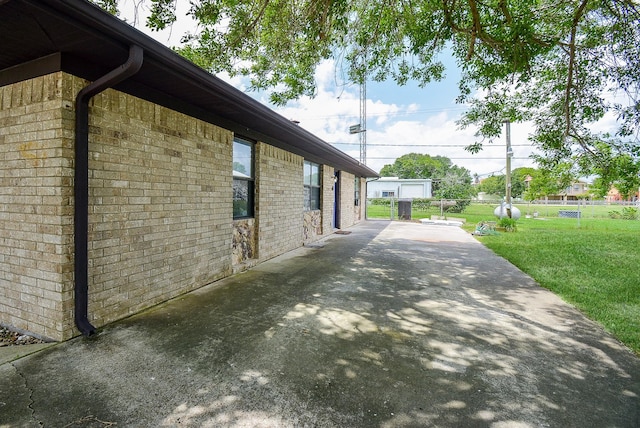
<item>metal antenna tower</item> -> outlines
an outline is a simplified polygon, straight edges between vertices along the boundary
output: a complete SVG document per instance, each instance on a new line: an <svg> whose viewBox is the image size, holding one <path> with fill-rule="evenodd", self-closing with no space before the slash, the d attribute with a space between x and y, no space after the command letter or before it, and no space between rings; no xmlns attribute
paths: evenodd
<svg viewBox="0 0 640 428"><path fill-rule="evenodd" d="M360 163L366 165L367 160L366 147L366 121L367 117L366 108L366 102L367 98L366 91L366 73L365 73L359 86L360 104L360 119L358 124L349 127L349 134L359 134L360 150ZM366 67L366 55L363 58L363 67Z"/></svg>
<svg viewBox="0 0 640 428"><path fill-rule="evenodd" d="M360 130L359 134L360 150L360 162L366 166L367 161L366 146L366 122L367 118L366 109L366 75L365 77L360 85Z"/></svg>

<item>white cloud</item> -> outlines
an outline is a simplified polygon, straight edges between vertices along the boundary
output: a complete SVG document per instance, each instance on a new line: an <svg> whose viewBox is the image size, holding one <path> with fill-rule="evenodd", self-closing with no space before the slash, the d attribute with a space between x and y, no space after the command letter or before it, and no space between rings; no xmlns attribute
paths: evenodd
<svg viewBox="0 0 640 428"><path fill-rule="evenodd" d="M464 146L474 143L476 139L472 128L460 130L455 123L459 116L459 110L438 112L426 115L419 112L429 110L429 106L413 102L403 105L388 103L379 99L367 99L367 165L378 172L385 164L393 163L396 158L412 152L449 157L454 164L467 168L473 173L484 175L504 170L506 162L504 137L493 145L488 145L480 154L474 155L464 150ZM305 98L292 102L286 107L274 109L287 118L298 120L301 126L355 158L360 158L359 136L348 134L349 125L359 124L359 90L357 86L336 87L333 76L334 64L328 60L320 66L317 75L318 91L315 99ZM531 129L529 125L512 125L512 144L527 144L527 136ZM516 159L529 156L530 147L515 146L514 151L513 168L533 165L529 159Z"/></svg>
<svg viewBox="0 0 640 428"><path fill-rule="evenodd" d="M424 100L411 99L404 105L389 102L382 99L367 99L367 165L377 171L404 154L413 152L450 157L454 164L465 167L473 173L484 174L502 170L505 165L505 150L503 142L490 146L474 157L460 146L472 144L476 141L472 129L459 130L455 123L459 116L459 108L435 112L426 95ZM312 99L305 97L291 102L285 107L271 107L286 118L299 121L301 126L359 160L359 134L349 135L349 126L359 123L360 99L358 86L346 84L339 74L334 61L328 60L320 64L316 71L317 95ZM126 0L121 16L146 34L169 46L179 45L182 35L197 28L197 24L186 15L188 2L178 2L179 9L177 14L180 19L169 29L159 32L152 32L143 25L150 11L143 6L137 8L135 0ZM250 85L246 78L221 73L217 76L245 93ZM512 143L525 143L530 126L512 125ZM515 157L527 157L531 151L525 147L514 147ZM268 96L263 93L249 93L262 103L268 104ZM530 161L513 159L513 168L532 165Z"/></svg>

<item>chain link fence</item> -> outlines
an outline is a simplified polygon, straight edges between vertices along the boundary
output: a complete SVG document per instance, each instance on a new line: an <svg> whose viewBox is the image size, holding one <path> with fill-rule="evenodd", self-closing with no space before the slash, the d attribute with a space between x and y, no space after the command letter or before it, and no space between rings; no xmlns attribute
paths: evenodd
<svg viewBox="0 0 640 428"><path fill-rule="evenodd" d="M494 209L500 206L503 200L448 199L424 198L402 199L389 197L391 198L370 198L366 199L367 207L367 219L407 220L412 219L459 217L464 215L494 217ZM639 219L640 207L638 202L609 202L601 200L578 200L572 201L550 200L540 200L538 201L513 201L512 205L519 209L522 217L543 218L608 218Z"/></svg>

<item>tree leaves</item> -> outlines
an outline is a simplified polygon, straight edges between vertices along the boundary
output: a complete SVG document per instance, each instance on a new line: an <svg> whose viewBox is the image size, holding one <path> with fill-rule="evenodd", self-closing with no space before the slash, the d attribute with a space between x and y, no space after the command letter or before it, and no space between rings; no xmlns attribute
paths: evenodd
<svg viewBox="0 0 640 428"><path fill-rule="evenodd" d="M161 30L174 23L177 18L175 14L176 0L150 0L151 6L151 13L147 21L147 26L152 29L157 30Z"/></svg>
<svg viewBox="0 0 640 428"><path fill-rule="evenodd" d="M199 28L184 38L187 45L178 51L207 70L250 76L252 88L269 92L273 103L280 105L304 95L313 96L316 90L315 69L326 58L338 59L336 74L356 83L369 79L381 81L391 79L402 85L411 80L423 85L442 78L445 70L438 56L446 49L452 52L462 70L459 101L470 106L459 125L477 127L479 143L469 148L474 152L500 135L503 121L531 121L536 128L530 139L541 151L547 165L559 165L566 161L576 165L605 168L612 165L606 151L597 149L596 143L617 144L617 139L638 141L640 122L640 13L636 0L420 0L416 1L360 0L192 0L191 14L199 23ZM175 0L146 0L152 9L148 25L157 30L175 21ZM609 135L596 132L598 122L612 113L618 118L618 128ZM112 11L117 0L94 0ZM639 162L637 153L629 152L632 162Z"/></svg>
<svg viewBox="0 0 640 428"><path fill-rule="evenodd" d="M558 24L554 28L564 33L553 48L537 56L527 71L500 77L486 86L488 93L487 97L470 99L472 108L459 124L463 126L478 125L478 135L485 143L501 135L494 116L500 111L514 121L514 112L523 120L532 121L537 129L530 139L543 153L537 158L541 166L552 169L560 167L568 161L574 174L589 175L609 171L615 163L610 157L613 153L601 149L600 145L620 145L617 137L637 139L640 122L638 112L638 84L640 80L640 64L637 59L640 55L640 16L635 6L627 2L592 2L582 1L575 7L566 3L557 14ZM617 135L596 132L598 122L610 113L617 113L620 120ZM611 90L627 95L626 104L611 102ZM638 155L628 151L632 162L638 163Z"/></svg>
<svg viewBox="0 0 640 428"><path fill-rule="evenodd" d="M95 4L109 13L113 15L118 15L118 0L92 0Z"/></svg>
<svg viewBox="0 0 640 428"><path fill-rule="evenodd" d="M410 153L396 159L394 163L386 165L380 170L380 175L384 177L390 176L405 179L440 178L444 176L451 166L451 160L440 156L432 157L426 154Z"/></svg>

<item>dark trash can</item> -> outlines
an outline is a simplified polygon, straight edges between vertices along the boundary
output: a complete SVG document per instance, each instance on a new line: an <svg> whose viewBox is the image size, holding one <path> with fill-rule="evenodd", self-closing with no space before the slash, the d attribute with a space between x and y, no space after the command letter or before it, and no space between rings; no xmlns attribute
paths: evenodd
<svg viewBox="0 0 640 428"><path fill-rule="evenodd" d="M412 214L412 199L399 199L398 202L398 218L402 220L411 220Z"/></svg>

